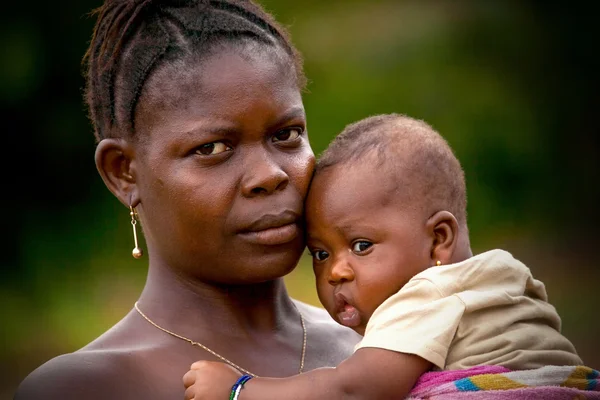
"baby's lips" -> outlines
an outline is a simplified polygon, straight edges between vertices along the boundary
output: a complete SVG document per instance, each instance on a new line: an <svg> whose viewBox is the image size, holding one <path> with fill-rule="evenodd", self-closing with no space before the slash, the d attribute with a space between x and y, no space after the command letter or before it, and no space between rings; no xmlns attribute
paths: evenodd
<svg viewBox="0 0 600 400"><path fill-rule="evenodd" d="M361 320L360 315L357 309L353 306L349 304L346 304L343 309L343 311L341 311L337 314L340 324L349 327L355 327L361 324Z"/></svg>
<svg viewBox="0 0 600 400"><path fill-rule="evenodd" d="M334 294L335 303L335 307L336 313L339 313L344 311L347 305L351 305L350 304L347 299L348 298L341 293L339 291Z"/></svg>

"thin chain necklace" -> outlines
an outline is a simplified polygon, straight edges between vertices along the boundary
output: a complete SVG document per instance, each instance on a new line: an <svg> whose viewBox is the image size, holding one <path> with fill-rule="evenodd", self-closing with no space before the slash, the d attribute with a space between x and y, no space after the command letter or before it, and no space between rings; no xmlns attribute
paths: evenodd
<svg viewBox="0 0 600 400"><path fill-rule="evenodd" d="M241 367L224 357L202 344L168 330L160 326L154 322L141 311L136 300L134 306L136 310L144 319L157 328L173 336L188 342L193 346L197 346L208 352L241 372L249 375L256 378L259 375L254 374L247 370ZM307 337L307 333L304 318L301 312L297 309L300 316L301 324L303 332L303 341L299 371L299 373L303 373L306 349Z"/></svg>

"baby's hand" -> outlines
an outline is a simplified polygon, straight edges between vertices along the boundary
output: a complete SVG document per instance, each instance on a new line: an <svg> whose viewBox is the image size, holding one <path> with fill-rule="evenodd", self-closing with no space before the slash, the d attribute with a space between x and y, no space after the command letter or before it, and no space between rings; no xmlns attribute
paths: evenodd
<svg viewBox="0 0 600 400"><path fill-rule="evenodd" d="M226 364L221 362L203 361L199 361L192 364L191 368L183 377L183 382L186 389L185 394L185 400L199 399L206 400L219 400L228 399L231 393L232 387L241 374L240 372Z"/></svg>

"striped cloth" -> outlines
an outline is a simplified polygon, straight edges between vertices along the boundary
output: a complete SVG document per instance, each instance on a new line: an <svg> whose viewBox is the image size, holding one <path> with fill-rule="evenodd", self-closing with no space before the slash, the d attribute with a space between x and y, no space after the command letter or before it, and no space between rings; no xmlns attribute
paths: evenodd
<svg viewBox="0 0 600 400"><path fill-rule="evenodd" d="M495 366L480 366L472 368L461 370L428 372L421 377L406 400L446 400L475 399L512 400L516 399L529 400L567 400L600 399L600 374L597 370L584 366L547 366L531 370L511 371L503 367Z"/></svg>

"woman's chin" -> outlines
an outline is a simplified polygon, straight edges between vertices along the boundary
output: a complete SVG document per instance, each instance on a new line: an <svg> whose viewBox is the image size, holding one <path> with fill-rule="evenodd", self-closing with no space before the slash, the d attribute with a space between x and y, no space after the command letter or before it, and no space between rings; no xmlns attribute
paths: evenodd
<svg viewBox="0 0 600 400"><path fill-rule="evenodd" d="M296 267L302 254L304 247L304 243L296 243L296 244L284 246L278 246L278 249L269 249L270 251L264 253L253 257L245 257L243 271L240 276L242 283L257 283L264 282L281 278L292 272Z"/></svg>

